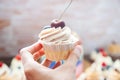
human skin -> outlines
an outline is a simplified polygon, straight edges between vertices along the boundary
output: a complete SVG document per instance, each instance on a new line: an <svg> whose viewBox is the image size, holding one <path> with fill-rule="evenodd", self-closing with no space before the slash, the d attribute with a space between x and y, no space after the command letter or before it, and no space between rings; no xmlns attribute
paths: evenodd
<svg viewBox="0 0 120 80"><path fill-rule="evenodd" d="M27 80L76 80L76 73L75 75L76 69L76 64L79 58L81 52L81 48L80 45L76 45L76 46L72 52L70 54L68 58L65 62L64 64L60 65L60 62L57 63L54 67L54 69L52 69L48 68L48 67L51 62L52 61L50 61L46 59L41 63L41 64L36 61L40 58L40 57L44 55L44 50L43 52L42 44L39 43L41 42L36 42L36 43L30 46L24 48L20 50L21 57L24 68L25 75Z"/></svg>

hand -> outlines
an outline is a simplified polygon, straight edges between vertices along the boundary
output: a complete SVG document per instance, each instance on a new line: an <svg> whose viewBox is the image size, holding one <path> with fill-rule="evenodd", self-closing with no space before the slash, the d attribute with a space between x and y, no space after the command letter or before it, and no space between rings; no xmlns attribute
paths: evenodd
<svg viewBox="0 0 120 80"><path fill-rule="evenodd" d="M43 52L42 45L38 42L32 45L22 49L20 52L22 60L22 61L24 68L25 73L27 80L76 80L75 71L76 73L76 64L79 58L81 52L81 48L78 44L75 48L71 53L67 60L66 59L65 63L60 66L59 67L60 63L59 61L55 66L54 69L52 69L48 68L48 67L51 62L52 61L47 60L47 59L43 62L40 64L37 62L35 61L37 60L42 56L44 55L44 50Z"/></svg>

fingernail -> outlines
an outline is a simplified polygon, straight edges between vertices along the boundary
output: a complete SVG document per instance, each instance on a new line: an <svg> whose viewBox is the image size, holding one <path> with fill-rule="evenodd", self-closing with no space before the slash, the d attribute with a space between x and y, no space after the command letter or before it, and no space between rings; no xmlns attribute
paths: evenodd
<svg viewBox="0 0 120 80"><path fill-rule="evenodd" d="M43 46L40 40L39 40L34 44L39 44L39 45L42 49Z"/></svg>
<svg viewBox="0 0 120 80"><path fill-rule="evenodd" d="M82 42L80 40L76 42L76 46L79 45L81 45Z"/></svg>

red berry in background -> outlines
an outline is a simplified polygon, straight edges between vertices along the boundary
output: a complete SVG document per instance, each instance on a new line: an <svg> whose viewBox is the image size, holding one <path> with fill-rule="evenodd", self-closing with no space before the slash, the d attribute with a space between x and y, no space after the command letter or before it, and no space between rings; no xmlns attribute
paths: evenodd
<svg viewBox="0 0 120 80"><path fill-rule="evenodd" d="M64 21L58 20L56 20L56 19L51 22L51 27L59 28L58 27L64 28L65 26L65 25Z"/></svg>
<svg viewBox="0 0 120 80"><path fill-rule="evenodd" d="M99 51L102 52L105 50L103 48L99 48Z"/></svg>
<svg viewBox="0 0 120 80"><path fill-rule="evenodd" d="M0 67L4 66L3 65L3 62L0 62Z"/></svg>
<svg viewBox="0 0 120 80"><path fill-rule="evenodd" d="M107 53L105 52L101 52L102 56L107 57Z"/></svg>
<svg viewBox="0 0 120 80"><path fill-rule="evenodd" d="M107 65L104 61L102 64L102 67L106 67Z"/></svg>
<svg viewBox="0 0 120 80"><path fill-rule="evenodd" d="M99 51L102 55L102 56L107 57L107 53L105 52L103 48L100 48Z"/></svg>
<svg viewBox="0 0 120 80"><path fill-rule="evenodd" d="M20 55L16 55L15 57L17 60L21 60L21 56Z"/></svg>

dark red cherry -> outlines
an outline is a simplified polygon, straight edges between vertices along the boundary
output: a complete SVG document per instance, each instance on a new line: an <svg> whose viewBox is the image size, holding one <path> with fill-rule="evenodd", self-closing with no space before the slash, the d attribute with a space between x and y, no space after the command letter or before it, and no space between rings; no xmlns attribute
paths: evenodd
<svg viewBox="0 0 120 80"><path fill-rule="evenodd" d="M61 27L61 28L65 27L65 25L64 21L58 20L56 20L56 19L51 22L51 27L55 27L56 28Z"/></svg>

